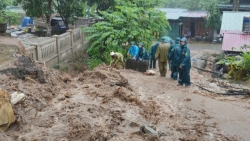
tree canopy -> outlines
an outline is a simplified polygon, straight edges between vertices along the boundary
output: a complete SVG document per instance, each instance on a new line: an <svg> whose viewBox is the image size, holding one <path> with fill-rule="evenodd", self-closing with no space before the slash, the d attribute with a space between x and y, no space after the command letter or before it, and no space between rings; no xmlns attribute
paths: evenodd
<svg viewBox="0 0 250 141"><path fill-rule="evenodd" d="M63 20L64 21L67 28L68 28L68 24L70 23L74 23L75 19L75 17L81 17L83 16L83 12L81 11L83 11L82 6L83 0L54 0L54 4L55 8L60 15L60 16Z"/></svg>
<svg viewBox="0 0 250 141"><path fill-rule="evenodd" d="M99 14L104 20L99 22L90 27L83 29L88 35L88 40L90 41L88 51L87 51L90 57L90 65L97 64L101 62L108 62L110 57L109 56L110 51L117 51L121 52L125 55L128 48L126 44L132 41L137 43L142 42L146 48L150 47L154 39L167 34L167 29L169 25L164 12L154 10L154 5L151 0L147 0L147 1L141 4L142 0L128 0L130 1L115 0L116 4L113 9L111 8L105 11L100 11Z"/></svg>
<svg viewBox="0 0 250 141"><path fill-rule="evenodd" d="M74 16L82 16L82 6L83 0L16 0L16 3L21 4L21 5L26 12L27 15L34 18L37 18L45 16L47 20L47 23L50 24L51 16L53 13L57 13L62 17L67 27L70 22L74 22Z"/></svg>
<svg viewBox="0 0 250 141"><path fill-rule="evenodd" d="M229 2L229 0L177 0L179 1L173 0L169 0L165 3L164 7L175 8L185 8L189 10L205 10L209 7L213 6L217 6L218 3L225 2Z"/></svg>

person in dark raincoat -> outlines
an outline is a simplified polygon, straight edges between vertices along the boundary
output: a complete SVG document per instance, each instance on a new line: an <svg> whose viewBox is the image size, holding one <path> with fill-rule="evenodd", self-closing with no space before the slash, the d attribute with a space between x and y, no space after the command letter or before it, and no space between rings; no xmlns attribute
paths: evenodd
<svg viewBox="0 0 250 141"><path fill-rule="evenodd" d="M169 63L170 61L172 66L171 69L171 78L173 78L175 80L179 79L178 78L178 69L180 65L180 55L178 54L181 54L180 42L180 38L178 36L175 40L175 44L172 46L172 50L170 51L169 58Z"/></svg>
<svg viewBox="0 0 250 141"><path fill-rule="evenodd" d="M137 60L148 60L149 58L148 54L142 43L140 43L138 44L139 48L138 55L137 56Z"/></svg>
<svg viewBox="0 0 250 141"><path fill-rule="evenodd" d="M172 50L174 47L175 42L172 40L170 40L170 43L171 45L168 52L168 61ZM170 74L171 78L173 78L172 75L172 65L171 61L167 62L169 63L169 69L171 72L171 76Z"/></svg>
<svg viewBox="0 0 250 141"><path fill-rule="evenodd" d="M182 38L180 41L180 45L181 51L179 55L180 57L179 75L179 77L178 85L183 85L183 84L187 87L189 87L191 84L190 79L190 75L191 63L190 50L187 45L187 40L186 38Z"/></svg>
<svg viewBox="0 0 250 141"><path fill-rule="evenodd" d="M152 46L151 46L149 54L150 63L149 66L150 69L154 68L152 69L156 69L156 60L155 55L159 45L158 41L157 43Z"/></svg>

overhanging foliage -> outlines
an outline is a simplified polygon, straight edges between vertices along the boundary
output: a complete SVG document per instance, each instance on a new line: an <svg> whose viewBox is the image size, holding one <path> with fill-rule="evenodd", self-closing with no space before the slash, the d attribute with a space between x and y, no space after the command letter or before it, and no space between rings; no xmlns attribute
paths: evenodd
<svg viewBox="0 0 250 141"><path fill-rule="evenodd" d="M124 46L129 42L133 41L137 43L142 42L147 49L151 45L153 40L158 37L167 34L167 28L169 28L169 24L163 12L154 10L153 8L148 8L132 6L128 6L132 3L127 3L123 4L127 6L119 6L122 4L121 3L115 7L114 11L100 11L100 14L104 21L100 21L91 27L84 29L84 32L89 34L87 39L90 41L90 46L88 50L88 53L91 59L100 60L107 63L109 60L109 53L112 51L117 51L122 52L125 56L128 46Z"/></svg>

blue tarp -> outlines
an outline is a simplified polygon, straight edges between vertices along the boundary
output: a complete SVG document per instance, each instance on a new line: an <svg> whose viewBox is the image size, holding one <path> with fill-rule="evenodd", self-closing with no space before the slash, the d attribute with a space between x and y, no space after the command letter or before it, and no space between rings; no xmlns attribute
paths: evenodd
<svg viewBox="0 0 250 141"><path fill-rule="evenodd" d="M27 27L28 24L33 24L33 19L29 17L24 17L22 21L21 27Z"/></svg>

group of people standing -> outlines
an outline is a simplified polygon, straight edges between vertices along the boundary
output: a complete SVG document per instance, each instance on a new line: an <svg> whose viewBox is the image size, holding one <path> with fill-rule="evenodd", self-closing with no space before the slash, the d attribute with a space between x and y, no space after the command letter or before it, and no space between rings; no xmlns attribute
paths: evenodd
<svg viewBox="0 0 250 141"><path fill-rule="evenodd" d="M178 85L184 85L188 88L191 84L190 79L191 59L190 54L190 50L187 44L187 40L185 37L181 39L178 36L175 40L175 42L171 42L167 43L165 42L165 38L162 38L158 48L155 55L156 60L158 60L159 67L160 73L161 76L164 77L166 76L167 68L167 63L169 63L169 67L171 71L171 73L170 77L175 80L177 80L178 78Z"/></svg>
<svg viewBox="0 0 250 141"><path fill-rule="evenodd" d="M156 61L158 61L158 65L161 77L166 77L168 62L170 71L171 69L171 73L170 77L175 80L178 80L178 85L184 85L187 87L191 86L190 79L191 59L190 54L190 50L187 44L187 38L183 37L185 38L180 39L178 36L174 41L166 42L166 38L161 38L161 42L157 43L152 46L151 46L149 54L147 52L142 43L139 43L137 47L134 42L131 42L131 45L127 55L136 60L149 60L149 69L156 69ZM111 52L111 64L115 64L119 61L123 62L123 56L121 53L117 53Z"/></svg>

